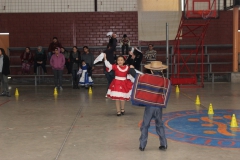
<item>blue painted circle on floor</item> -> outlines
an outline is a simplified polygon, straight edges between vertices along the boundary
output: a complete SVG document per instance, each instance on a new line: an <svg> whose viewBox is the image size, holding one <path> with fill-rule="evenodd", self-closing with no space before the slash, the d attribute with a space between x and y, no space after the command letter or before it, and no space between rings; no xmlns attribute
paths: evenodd
<svg viewBox="0 0 240 160"><path fill-rule="evenodd" d="M214 115L209 116L207 110L196 111L192 110L187 111L182 111L167 113L163 115L163 119L165 126L165 130L167 138L172 140L184 142L199 145L226 148L240 148L240 127L233 127L235 128L230 127L231 120L234 113L237 120L240 120L240 110L214 110ZM150 133L157 135L154 122L153 120L149 129Z"/></svg>

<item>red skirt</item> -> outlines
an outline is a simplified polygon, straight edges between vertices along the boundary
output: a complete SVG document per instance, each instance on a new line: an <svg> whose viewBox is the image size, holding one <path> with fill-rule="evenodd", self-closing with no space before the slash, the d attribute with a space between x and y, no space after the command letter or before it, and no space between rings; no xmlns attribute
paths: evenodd
<svg viewBox="0 0 240 160"><path fill-rule="evenodd" d="M130 98L132 90L132 82L128 79L124 80L120 80L114 79L111 83L108 90L107 95L107 96L113 100L130 100Z"/></svg>

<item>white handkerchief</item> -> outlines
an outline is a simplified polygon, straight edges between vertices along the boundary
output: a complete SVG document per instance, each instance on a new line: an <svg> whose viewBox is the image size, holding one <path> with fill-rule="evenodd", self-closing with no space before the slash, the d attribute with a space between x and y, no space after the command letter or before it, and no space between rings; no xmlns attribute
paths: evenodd
<svg viewBox="0 0 240 160"><path fill-rule="evenodd" d="M94 64L96 64L98 62L102 61L104 57L104 53L102 53L94 60Z"/></svg>
<svg viewBox="0 0 240 160"><path fill-rule="evenodd" d="M128 79L133 83L134 83L135 79L131 74L127 74L127 79ZM141 74L143 74L141 71L134 69L136 72L136 73Z"/></svg>
<svg viewBox="0 0 240 160"><path fill-rule="evenodd" d="M144 73L140 71L135 69L136 73L141 74L142 74Z"/></svg>

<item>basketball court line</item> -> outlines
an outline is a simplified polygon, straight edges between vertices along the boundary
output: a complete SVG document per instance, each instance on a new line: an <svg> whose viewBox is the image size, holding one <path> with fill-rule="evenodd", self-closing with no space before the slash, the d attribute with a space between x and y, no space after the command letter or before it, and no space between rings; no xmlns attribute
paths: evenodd
<svg viewBox="0 0 240 160"><path fill-rule="evenodd" d="M83 105L82 108L81 106L77 113L73 122L65 138L64 137L64 141L63 141L59 150L55 158L55 160L58 160L59 157L67 141L69 136L73 129L75 125L77 120L81 113L84 107Z"/></svg>
<svg viewBox="0 0 240 160"><path fill-rule="evenodd" d="M11 101L12 100L8 100L0 104L0 106L2 106L7 103Z"/></svg>

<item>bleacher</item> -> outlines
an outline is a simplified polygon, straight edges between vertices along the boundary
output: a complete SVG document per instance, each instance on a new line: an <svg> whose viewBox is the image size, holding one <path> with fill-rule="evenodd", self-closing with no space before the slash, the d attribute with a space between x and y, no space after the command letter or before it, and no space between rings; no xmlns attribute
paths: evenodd
<svg viewBox="0 0 240 160"><path fill-rule="evenodd" d="M203 64L204 68L203 75L204 73L204 81L214 82L217 81L230 81L230 75L232 71L232 45L207 45L203 47L205 47L204 60ZM25 47L10 47L8 50L8 54L10 58L10 62L11 80L10 82L14 83L29 84L33 85L44 84L50 84L53 80L53 76L51 67L48 60L46 65L48 73L44 75L41 68L38 68L37 76L33 74L33 66L29 75L23 75L21 71L21 62L20 57L21 53L25 51ZM97 84L107 83L105 77L103 73L103 65L100 61L100 63L96 64L93 74L94 83ZM166 46L154 46L154 49L157 50L157 60L159 60L166 64ZM106 49L106 47L100 46L89 46L89 50L96 57L102 52ZM170 77L173 71L172 66L172 61L174 57L173 54L173 46L169 46L169 68L167 71ZM67 74L66 75L67 71L65 67L64 72L63 79L66 83L71 84L71 74ZM194 67L195 63L194 58L188 62L188 65ZM147 46L141 46L140 48L143 53L147 50ZM117 55L121 54L121 48L117 46ZM146 62L143 58L141 70L144 71L143 67ZM31 47L31 52L35 53L36 47ZM71 51L72 47L66 47L67 51ZM197 74L198 78L201 74L199 71ZM44 50L47 51L47 47L43 47ZM82 52L82 47L78 47ZM187 73L181 73L186 74Z"/></svg>

